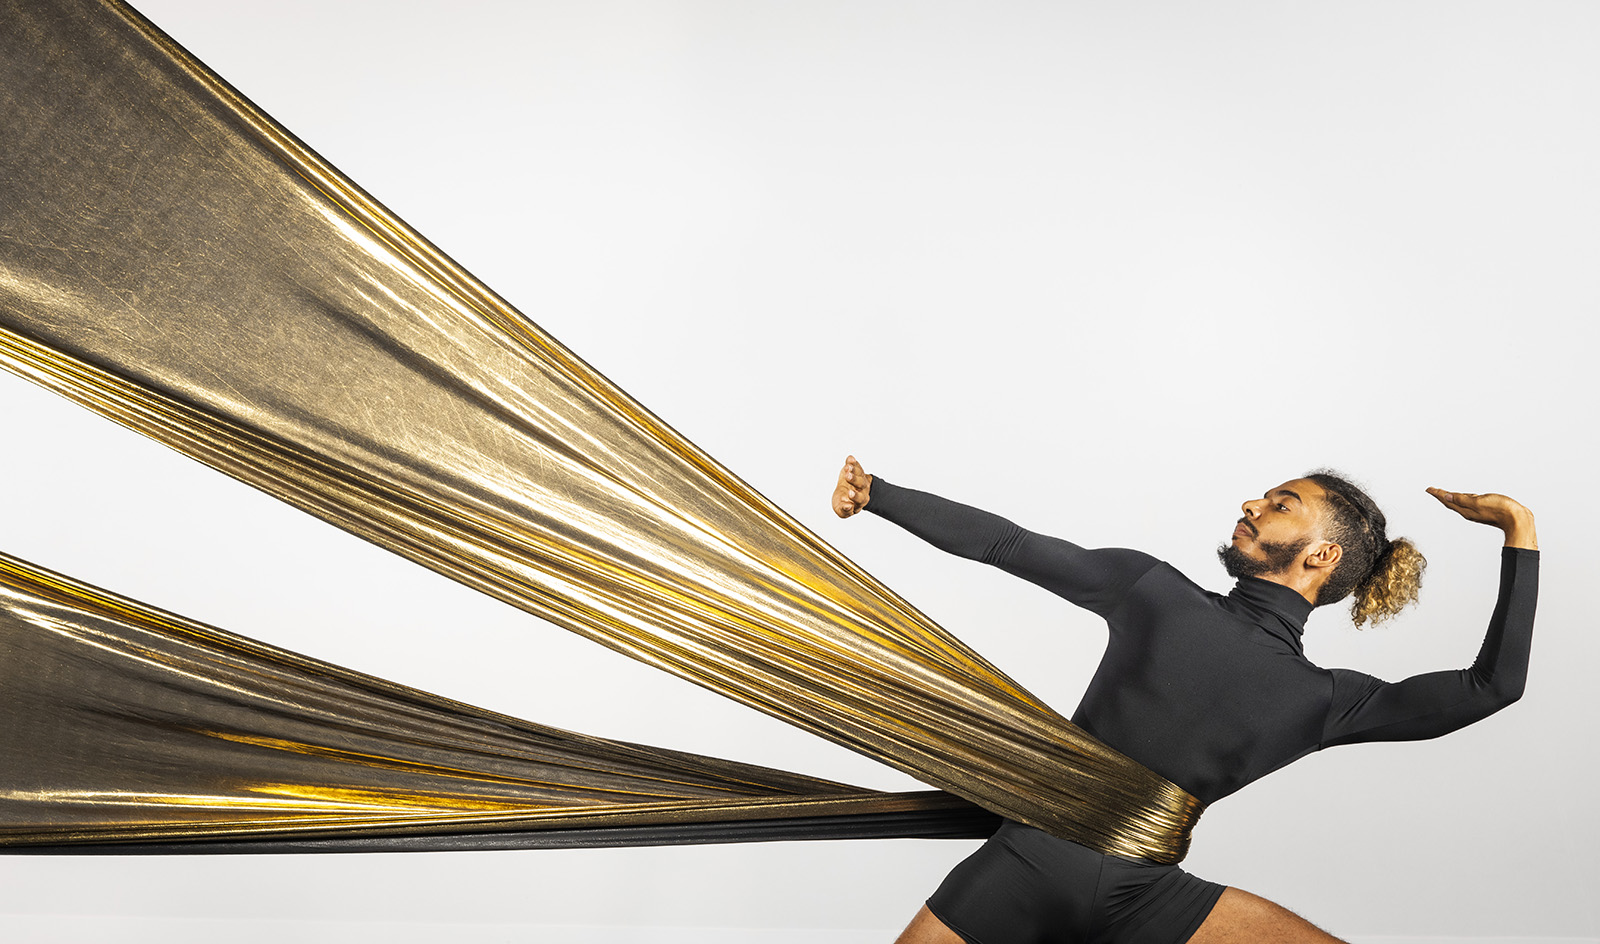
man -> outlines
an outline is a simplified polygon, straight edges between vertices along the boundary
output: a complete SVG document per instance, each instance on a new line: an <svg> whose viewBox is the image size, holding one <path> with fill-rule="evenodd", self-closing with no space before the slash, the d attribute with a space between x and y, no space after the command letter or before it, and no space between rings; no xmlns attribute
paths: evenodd
<svg viewBox="0 0 1600 944"><path fill-rule="evenodd" d="M1107 650L1072 721L1208 804L1314 750L1338 744L1435 737L1481 719L1520 698L1525 680L1537 589L1538 555L1533 513L1507 496L1427 490L1448 509L1504 532L1500 594L1482 649L1470 670L1423 674L1392 684L1350 670L1324 670L1305 659L1299 638L1310 609L1352 596L1355 623L1383 621L1416 599L1425 559L1407 539L1389 540L1383 514L1361 488L1326 470L1285 483L1242 505L1243 515L1218 555L1237 585L1226 597L1201 589L1170 566L1138 550L1085 548L1025 530L1002 518L865 474L853 456L847 458L832 497L832 508L843 519L870 510L950 553L993 564L1103 616L1111 629ZM952 872L899 938L899 944L1024 944L1083 941L1215 944L1238 941L1331 942L1338 940L1277 905L1240 890L1200 880L1180 868L1104 854L1010 821Z"/></svg>

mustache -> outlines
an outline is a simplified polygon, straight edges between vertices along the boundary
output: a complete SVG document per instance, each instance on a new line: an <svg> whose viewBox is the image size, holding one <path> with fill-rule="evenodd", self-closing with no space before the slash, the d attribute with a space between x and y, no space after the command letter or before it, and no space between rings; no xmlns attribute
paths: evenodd
<svg viewBox="0 0 1600 944"><path fill-rule="evenodd" d="M1251 533L1252 537L1259 537L1259 531L1248 519L1241 517L1237 522L1242 525Z"/></svg>

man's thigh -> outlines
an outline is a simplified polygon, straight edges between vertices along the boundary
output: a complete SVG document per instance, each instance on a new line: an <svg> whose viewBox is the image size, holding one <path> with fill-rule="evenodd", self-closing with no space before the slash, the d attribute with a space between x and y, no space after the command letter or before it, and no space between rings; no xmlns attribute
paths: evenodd
<svg viewBox="0 0 1600 944"><path fill-rule="evenodd" d="M1236 888L1228 887L1202 925L1190 939L1189 944L1253 944L1269 942L1273 944L1344 944L1340 940L1319 929L1304 919L1272 902Z"/></svg>
<svg viewBox="0 0 1600 944"><path fill-rule="evenodd" d="M923 906L917 913L910 924L896 940L895 944L963 944L960 937L941 922L927 907Z"/></svg>

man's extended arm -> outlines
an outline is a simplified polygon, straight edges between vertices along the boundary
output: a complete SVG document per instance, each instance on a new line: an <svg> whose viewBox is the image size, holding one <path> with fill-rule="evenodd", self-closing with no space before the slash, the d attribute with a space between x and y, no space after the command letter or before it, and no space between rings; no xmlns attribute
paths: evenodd
<svg viewBox="0 0 1600 944"><path fill-rule="evenodd" d="M1104 615L1114 608L1125 590L1159 561L1145 553L1123 549L1086 549L1065 540L1031 532L999 516L925 492L896 486L877 476L867 476L851 458L847 461L834 496L835 512L846 518L864 508L898 525L945 552L986 563L1034 583L1078 605Z"/></svg>

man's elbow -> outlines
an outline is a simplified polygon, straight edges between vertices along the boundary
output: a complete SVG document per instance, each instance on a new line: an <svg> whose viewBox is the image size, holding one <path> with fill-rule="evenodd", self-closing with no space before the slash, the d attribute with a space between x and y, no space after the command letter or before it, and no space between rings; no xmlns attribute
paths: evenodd
<svg viewBox="0 0 1600 944"><path fill-rule="evenodd" d="M1473 699L1482 709L1485 716L1498 711L1520 700L1525 691L1526 671L1507 671L1495 672L1475 666L1467 671L1468 683L1473 691Z"/></svg>
<svg viewBox="0 0 1600 944"><path fill-rule="evenodd" d="M1490 709L1491 713L1499 711L1515 703L1521 699L1525 691L1525 680L1519 679L1492 687L1490 691Z"/></svg>

